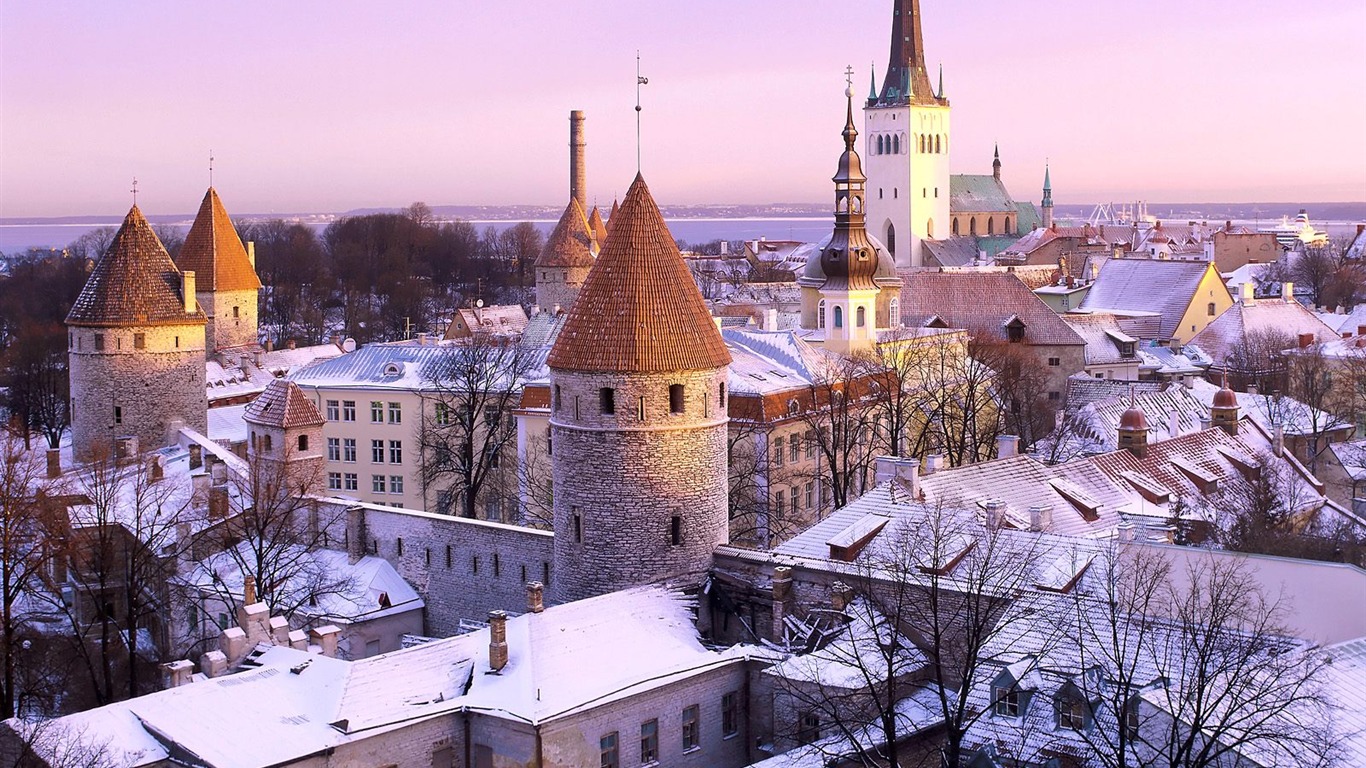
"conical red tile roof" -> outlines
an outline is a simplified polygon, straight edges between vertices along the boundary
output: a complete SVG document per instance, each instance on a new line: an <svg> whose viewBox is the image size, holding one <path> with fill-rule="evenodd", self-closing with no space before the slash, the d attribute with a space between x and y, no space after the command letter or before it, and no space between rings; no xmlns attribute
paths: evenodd
<svg viewBox="0 0 1366 768"><path fill-rule="evenodd" d="M583 210L575 199L571 198L569 203L556 226L547 240L535 264L536 267L587 267L593 265L594 259L590 251L590 237L586 219Z"/></svg>
<svg viewBox="0 0 1366 768"><path fill-rule="evenodd" d="M590 214L588 223L589 231L595 238L599 248L605 243L607 232L605 224L600 211L597 206L594 206Z"/></svg>
<svg viewBox="0 0 1366 768"><path fill-rule="evenodd" d="M619 206L618 201L614 199L606 224L606 225L610 233L611 223L614 218L615 218L619 211Z"/></svg>
<svg viewBox="0 0 1366 768"><path fill-rule="evenodd" d="M732 359L714 322L642 177L638 174L613 220L614 224L548 358L550 368L569 371L646 373L717 369L728 365Z"/></svg>
<svg viewBox="0 0 1366 768"><path fill-rule="evenodd" d="M91 326L159 325L205 323L205 315L196 307L193 313L186 313L181 293L181 274L140 210L134 205L105 253L96 264L66 319L67 324Z"/></svg>
<svg viewBox="0 0 1366 768"><path fill-rule="evenodd" d="M247 405L244 411L244 420L253 423L284 428L322 425L326 421L318 409L297 384L289 380L277 378L271 381L257 398Z"/></svg>
<svg viewBox="0 0 1366 768"><path fill-rule="evenodd" d="M258 277L248 258L247 253L215 189L211 187L207 191L195 220L188 233L176 260L179 269L196 271L196 291L224 291L257 290L262 287Z"/></svg>

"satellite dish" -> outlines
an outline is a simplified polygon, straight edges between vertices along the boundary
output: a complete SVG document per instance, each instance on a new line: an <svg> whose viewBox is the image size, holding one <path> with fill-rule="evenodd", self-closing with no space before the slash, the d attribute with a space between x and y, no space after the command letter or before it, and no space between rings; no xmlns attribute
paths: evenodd
<svg viewBox="0 0 1366 768"><path fill-rule="evenodd" d="M345 353L350 353L355 351L357 347L356 342L354 338L347 338L343 341L342 348Z"/></svg>

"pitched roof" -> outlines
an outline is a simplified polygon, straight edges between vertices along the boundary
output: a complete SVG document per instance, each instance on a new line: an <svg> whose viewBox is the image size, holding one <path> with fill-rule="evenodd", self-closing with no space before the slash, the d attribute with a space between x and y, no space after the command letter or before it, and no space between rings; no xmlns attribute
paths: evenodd
<svg viewBox="0 0 1366 768"><path fill-rule="evenodd" d="M205 324L206 317L197 305L193 313L187 313L181 294L181 274L139 209L134 204L105 254L98 261L66 319L68 325L111 326L189 324Z"/></svg>
<svg viewBox="0 0 1366 768"><path fill-rule="evenodd" d="M1108 260L1101 269L1091 289L1083 300L1081 309L1093 310L1127 310L1156 312L1161 318L1159 332L1164 339L1173 336L1206 273L1211 267L1210 262L1125 258Z"/></svg>
<svg viewBox="0 0 1366 768"><path fill-rule="evenodd" d="M262 285L215 189L211 186L205 195L198 213L177 256L177 265L182 271L189 270L196 271L196 291L232 291L259 290Z"/></svg>
<svg viewBox="0 0 1366 768"><path fill-rule="evenodd" d="M548 358L553 369L582 371L655 372L716 369L727 366L732 359L718 331L642 176L637 175L613 221L614 225Z"/></svg>
<svg viewBox="0 0 1366 768"><path fill-rule="evenodd" d="M536 267L591 267L594 262L590 249L590 237L587 220L576 199L571 199L556 226L548 238L535 264Z"/></svg>
<svg viewBox="0 0 1366 768"><path fill-rule="evenodd" d="M969 236L956 236L941 240L922 240L922 246L926 254L931 257L941 266L949 267L954 266L963 266L973 264L979 255L976 238Z"/></svg>
<svg viewBox="0 0 1366 768"><path fill-rule="evenodd" d="M1129 361L1138 364L1137 352L1126 357L1122 355L1120 345L1126 343L1136 345L1137 339L1125 333L1113 315L1099 313L1095 314L1065 314L1059 316L1084 339L1086 346L1084 355L1086 365L1115 364Z"/></svg>
<svg viewBox="0 0 1366 768"><path fill-rule="evenodd" d="M901 313L909 327L921 327L937 316L947 327L989 331L1001 338L1006 338L1005 323L1017 316L1025 324L1024 341L1029 344L1083 345L1084 340L1014 274L1003 271L942 272L911 270L902 272Z"/></svg>
<svg viewBox="0 0 1366 768"><path fill-rule="evenodd" d="M285 379L277 378L270 382L257 398L246 406L243 419L252 423L289 429L297 427L322 425L325 420L317 408L296 383Z"/></svg>
<svg viewBox="0 0 1366 768"><path fill-rule="evenodd" d="M1292 346L1297 336L1303 333L1313 333L1317 342L1328 342L1339 336L1312 312L1297 302L1280 299L1258 299L1251 303L1237 302L1192 338L1190 342L1221 364L1251 334L1282 334Z"/></svg>
<svg viewBox="0 0 1366 768"><path fill-rule="evenodd" d="M1017 211L1017 206L1002 182L993 175L954 174L950 176L950 211L957 213L990 213L997 212L1012 213Z"/></svg>

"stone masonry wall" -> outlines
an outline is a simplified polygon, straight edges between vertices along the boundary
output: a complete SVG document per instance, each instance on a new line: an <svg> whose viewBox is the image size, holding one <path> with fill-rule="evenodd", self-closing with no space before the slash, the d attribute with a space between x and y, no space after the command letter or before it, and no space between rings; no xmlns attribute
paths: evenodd
<svg viewBox="0 0 1366 768"><path fill-rule="evenodd" d="M557 306L563 311L568 312L576 300L591 267L538 267L536 271L536 297L537 305L542 311L553 312Z"/></svg>
<svg viewBox="0 0 1366 768"><path fill-rule="evenodd" d="M69 352L73 445L78 459L89 459L95 446L109 444L112 439L129 435L138 437L140 451L163 447L169 422L179 419L190 428L207 434L207 407L205 397L204 329L200 324L113 328L69 327ZM144 348L136 349L134 335L143 334ZM103 336L104 350L96 351L96 335ZM115 406L120 409L121 423L115 424Z"/></svg>
<svg viewBox="0 0 1366 768"><path fill-rule="evenodd" d="M258 324L258 292L254 290L238 291L199 292L195 295L208 320L205 330L206 345L209 350L217 350L232 347L259 343Z"/></svg>
<svg viewBox="0 0 1366 768"><path fill-rule="evenodd" d="M549 596L556 588L552 551L552 536L549 532L492 522L375 505L331 501L320 505L319 519L327 532L327 545L344 551L349 540L347 507L356 506L364 511L365 552L385 558L422 597L426 605L426 633L433 636L449 636L459 632L461 620L485 621L490 610L499 609L516 614L526 611L526 581L543 581Z"/></svg>
<svg viewBox="0 0 1366 768"><path fill-rule="evenodd" d="M720 391L727 372L723 370L644 375L552 373L552 394L555 554L559 582L553 595L562 602L665 579L700 577L710 566L713 546L727 541L727 415ZM683 384L686 406L682 413L670 412L669 385ZM603 414L599 403L603 387L614 390L615 414ZM672 518L680 518L680 542L672 541Z"/></svg>

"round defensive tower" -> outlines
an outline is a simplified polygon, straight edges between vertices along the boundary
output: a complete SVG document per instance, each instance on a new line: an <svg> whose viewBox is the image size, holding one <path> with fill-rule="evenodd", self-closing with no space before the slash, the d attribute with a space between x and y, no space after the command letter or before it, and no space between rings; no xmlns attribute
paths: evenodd
<svg viewBox="0 0 1366 768"><path fill-rule="evenodd" d="M72 443L78 460L106 457L121 442L127 450L148 451L165 445L169 426L178 421L202 433L208 432L205 390L205 317L195 299L195 273L179 271L137 206L133 206L105 254L99 259L66 320L69 331L69 361ZM136 438L136 449L126 438Z"/></svg>
<svg viewBox="0 0 1366 768"><path fill-rule="evenodd" d="M177 256L177 267L183 272L193 271L196 275L196 297L207 318L205 333L207 349L212 351L258 344L258 299L262 285L255 271L254 258L243 245L215 189L210 186L204 197L197 215Z"/></svg>
<svg viewBox="0 0 1366 768"><path fill-rule="evenodd" d="M554 493L554 593L559 602L580 599L654 581L698 581L711 565L713 548L727 540L727 377L730 355L641 176L637 176L613 221L610 233L550 354Z"/></svg>

